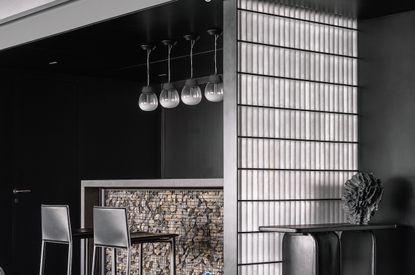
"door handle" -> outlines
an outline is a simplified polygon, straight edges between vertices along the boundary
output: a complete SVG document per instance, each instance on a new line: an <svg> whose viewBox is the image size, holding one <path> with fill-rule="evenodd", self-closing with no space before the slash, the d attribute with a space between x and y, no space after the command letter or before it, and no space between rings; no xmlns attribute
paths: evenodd
<svg viewBox="0 0 415 275"><path fill-rule="evenodd" d="M22 190L14 189L13 192L14 194L23 193L29 193L32 191L30 190Z"/></svg>

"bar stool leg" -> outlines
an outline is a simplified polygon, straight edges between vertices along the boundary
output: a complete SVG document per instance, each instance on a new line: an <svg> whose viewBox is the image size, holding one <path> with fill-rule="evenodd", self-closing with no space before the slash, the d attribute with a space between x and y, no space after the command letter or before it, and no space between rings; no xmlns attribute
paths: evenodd
<svg viewBox="0 0 415 275"><path fill-rule="evenodd" d="M112 256L111 254L112 258L112 275L116 275L117 268L116 265L116 248L112 248L111 250Z"/></svg>
<svg viewBox="0 0 415 275"><path fill-rule="evenodd" d="M127 249L127 262L126 271L126 275L130 275L130 271L131 255L131 249L129 246Z"/></svg>
<svg viewBox="0 0 415 275"><path fill-rule="evenodd" d="M143 273L143 250L142 243L139 243L139 275L142 275Z"/></svg>
<svg viewBox="0 0 415 275"><path fill-rule="evenodd" d="M175 237L172 237L170 246L171 244L170 250L171 248L170 255L170 274L172 275L176 275L176 271L175 252Z"/></svg>
<svg viewBox="0 0 415 275"><path fill-rule="evenodd" d="M70 241L68 244L68 256L67 271L67 275L71 275L73 273L71 272L72 266L72 244Z"/></svg>
<svg viewBox="0 0 415 275"><path fill-rule="evenodd" d="M41 253L41 259L39 275L43 275L44 274L44 270L45 256L46 247L46 243L42 240Z"/></svg>
<svg viewBox="0 0 415 275"><path fill-rule="evenodd" d="M94 275L95 273L95 269L96 255L96 251L97 247L94 243L93 253L92 264L92 270L91 275Z"/></svg>

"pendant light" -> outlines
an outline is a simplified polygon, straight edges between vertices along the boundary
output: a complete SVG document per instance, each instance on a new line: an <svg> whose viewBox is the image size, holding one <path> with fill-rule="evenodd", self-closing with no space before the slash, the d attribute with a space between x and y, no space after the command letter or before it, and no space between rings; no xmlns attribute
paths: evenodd
<svg viewBox="0 0 415 275"><path fill-rule="evenodd" d="M163 40L162 43L168 47L168 82L163 85L163 89L161 93L160 94L160 104L165 108L175 108L180 102L180 96L173 83L170 82L170 56L172 47L177 43L171 40Z"/></svg>
<svg viewBox="0 0 415 275"><path fill-rule="evenodd" d="M222 34L222 30L218 29L212 29L208 30L209 35L214 35L215 39L214 58L215 69L214 74L209 77L209 81L207 84L205 88L205 96L208 101L215 102L219 102L223 100L223 82L220 75L217 75L217 41L218 37Z"/></svg>
<svg viewBox="0 0 415 275"><path fill-rule="evenodd" d="M139 98L139 102L138 103L140 108L144 111L151 111L155 110L158 106L158 100L153 88L149 86L150 82L149 65L149 59L151 51L155 48L150 45L141 45L142 49L147 51L147 86L142 88L142 92Z"/></svg>
<svg viewBox="0 0 415 275"><path fill-rule="evenodd" d="M196 79L193 79L193 47L199 36L195 35L185 35L184 38L189 41L191 42L190 58L191 62L191 75L190 79L187 79L181 93L181 99L185 105L195 105L199 104L202 98L202 93L200 88L197 83Z"/></svg>

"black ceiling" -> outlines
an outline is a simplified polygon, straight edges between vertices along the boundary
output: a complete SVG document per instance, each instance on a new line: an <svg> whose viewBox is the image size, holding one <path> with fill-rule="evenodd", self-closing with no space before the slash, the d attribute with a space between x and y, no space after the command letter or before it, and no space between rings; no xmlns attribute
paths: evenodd
<svg viewBox="0 0 415 275"><path fill-rule="evenodd" d="M172 82L190 78L190 42L185 40L183 36L189 34L197 34L201 36L194 46L194 77L202 77L212 74L214 69L214 38L207 33L208 28L223 28L223 0L212 0L208 3L204 0L178 0L178 1L96 24L55 36L5 50L0 52L0 67L7 68L31 70L112 78L146 82L146 52L139 47L144 44L151 44L157 47L151 54L151 82L165 82L167 70L166 60L167 56L167 47L160 42L166 39L172 39L178 41L172 50ZM412 10L415 10L415 0L281 0L287 4L293 4L329 12L366 19ZM218 41L218 69L221 74L223 40L221 35ZM54 65L48 65L54 61L58 63Z"/></svg>

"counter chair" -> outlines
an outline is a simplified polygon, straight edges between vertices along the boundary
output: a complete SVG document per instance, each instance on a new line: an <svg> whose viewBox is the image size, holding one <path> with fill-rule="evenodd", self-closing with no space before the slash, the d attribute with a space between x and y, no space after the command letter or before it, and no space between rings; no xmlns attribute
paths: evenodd
<svg viewBox="0 0 415 275"><path fill-rule="evenodd" d="M42 235L41 259L40 266L40 270L39 274L44 275L45 254L46 250L46 243L53 243L68 244L68 249L67 275L70 275L72 271L72 245L73 247L71 225L69 213L69 207L66 205L41 205L41 213Z"/></svg>
<svg viewBox="0 0 415 275"><path fill-rule="evenodd" d="M170 257L170 275L176 275L175 265L175 238L179 234L165 234L142 232L136 232L130 233L128 223L127 212L127 208L105 207L101 207L95 206L93 210L94 234L94 244L92 266L92 275L94 275L96 258L96 251L98 247L105 248L112 248L112 275L116 274L116 248L127 250L126 274L130 275L131 253L131 244L139 244L139 275L143 274L142 268L143 262L143 254L142 243L169 242L171 246Z"/></svg>
<svg viewBox="0 0 415 275"><path fill-rule="evenodd" d="M41 210L42 244L41 248L40 275L44 274L46 243L55 243L68 245L67 275L71 275L72 271L73 238L93 238L93 229L86 228L76 229L72 230L69 212L69 205L41 205Z"/></svg>

